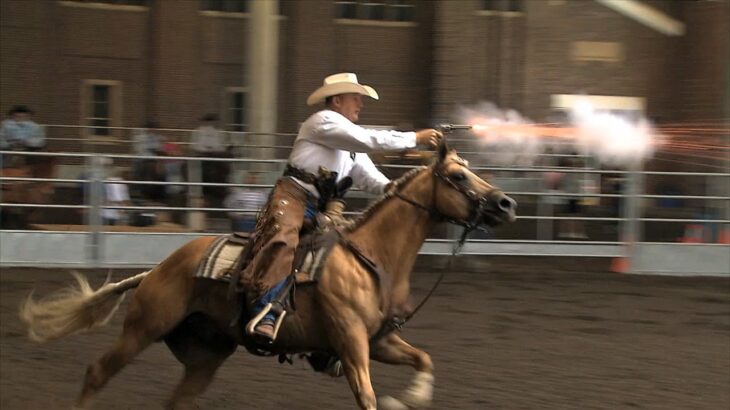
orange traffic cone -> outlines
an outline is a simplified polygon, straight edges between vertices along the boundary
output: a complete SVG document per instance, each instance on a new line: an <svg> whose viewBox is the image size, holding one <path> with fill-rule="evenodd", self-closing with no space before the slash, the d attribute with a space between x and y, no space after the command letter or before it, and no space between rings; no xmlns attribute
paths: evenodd
<svg viewBox="0 0 730 410"><path fill-rule="evenodd" d="M681 242L686 243L704 243L704 230L703 225L699 224L685 224L684 236L681 238Z"/></svg>
<svg viewBox="0 0 730 410"><path fill-rule="evenodd" d="M630 263L629 258L623 257L616 257L611 261L610 271L616 273L629 273L630 269Z"/></svg>

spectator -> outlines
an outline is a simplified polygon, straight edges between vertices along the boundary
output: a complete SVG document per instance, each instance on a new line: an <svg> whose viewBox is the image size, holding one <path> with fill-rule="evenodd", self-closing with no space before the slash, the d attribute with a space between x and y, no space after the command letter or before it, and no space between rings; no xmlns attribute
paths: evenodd
<svg viewBox="0 0 730 410"><path fill-rule="evenodd" d="M165 187L166 193L171 196L179 194L183 192L184 186L171 184L175 182L181 182L184 180L183 175L183 160L175 159L166 159L164 162L164 169L165 181L171 183ZM173 141L168 138L164 138L162 149L163 155L169 157L179 157L183 156L182 149L179 144Z"/></svg>
<svg viewBox="0 0 730 410"><path fill-rule="evenodd" d="M585 224L583 220L575 219L562 220L562 227L558 237L577 239L586 239ZM562 191L568 194L578 194L582 193L582 174L575 172L566 172L560 180L560 187ZM566 216L573 218L580 217L583 210L581 204L583 198L578 195L573 197L568 197L565 210ZM560 166L575 170L583 167L582 162L575 152L572 156L565 158L560 162Z"/></svg>
<svg viewBox="0 0 730 410"><path fill-rule="evenodd" d="M249 173L246 178L245 182L248 186L232 188L230 193L224 201L224 207L234 209L243 209L258 212L264 205L267 199L267 195L261 190L250 186L258 184L258 178L256 174ZM234 232L253 232L256 224L257 216L256 212L248 212L234 211L229 213L231 220L231 230Z"/></svg>
<svg viewBox="0 0 730 410"><path fill-rule="evenodd" d="M135 130L133 137L134 153L141 156L154 156L159 155L162 151L163 137L156 133L154 129L158 128L158 124L153 121L148 121L143 128Z"/></svg>
<svg viewBox="0 0 730 410"><path fill-rule="evenodd" d="M108 182L104 184L105 200L105 206L129 206L131 203L127 184L115 182ZM102 220L105 225L121 225L127 223L127 213L125 210L104 208L101 212ZM122 181L122 178L115 176L108 179L112 181Z"/></svg>
<svg viewBox="0 0 730 410"><path fill-rule="evenodd" d="M1 123L0 128L0 149L5 150L32 151L40 151L45 148L46 142L44 129L32 120L33 111L24 106L20 105L12 108L8 113L8 118ZM7 159L9 164L3 164L3 167L16 165L13 162L19 162L31 165L42 161L43 157L27 157L23 156L23 158L13 159Z"/></svg>
<svg viewBox="0 0 730 410"><path fill-rule="evenodd" d="M191 139L192 147L195 154L202 157L226 158L231 157L227 151L226 137L225 132L217 128L218 116L214 114L208 114L201 118L201 123L199 127L193 131ZM209 183L224 183L228 182L230 170L229 163L220 161L201 161L201 166L202 182ZM222 201L226 191L225 187L213 186L207 186L203 188L203 193L207 200L212 200L212 206L218 206Z"/></svg>
<svg viewBox="0 0 730 410"><path fill-rule="evenodd" d="M154 131L159 126L155 121L150 121L144 125L146 126L135 131L133 138L133 150L136 155L145 156L157 156L163 154L163 145L164 138ZM160 161L150 158L140 158L135 160L134 165L134 178L143 181L165 181L165 171L164 164ZM141 196L148 200L159 201L163 201L165 197L165 190L156 185L139 185L136 189Z"/></svg>
<svg viewBox="0 0 730 410"><path fill-rule="evenodd" d="M217 128L218 116L215 114L207 114L201 118L201 122L198 128L193 131L191 140L193 152L201 156L221 156L226 153L227 145L225 142L225 133L221 130Z"/></svg>

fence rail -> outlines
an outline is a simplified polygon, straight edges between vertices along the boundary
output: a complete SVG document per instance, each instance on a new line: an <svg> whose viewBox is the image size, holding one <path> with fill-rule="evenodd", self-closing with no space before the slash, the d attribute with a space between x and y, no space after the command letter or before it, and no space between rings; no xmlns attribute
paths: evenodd
<svg viewBox="0 0 730 410"><path fill-rule="evenodd" d="M145 156L122 153L0 151L0 158L19 157L50 159L60 163L82 160L82 165L68 165L77 175L4 175L0 177L1 243L0 266L75 266L84 267L153 265L186 241L200 235L217 235L227 230L227 213L256 214L258 209L223 206L220 202L203 204L203 190L243 188L268 192L286 163L284 158L231 158L188 156ZM489 238L477 237L467 242L461 253L469 255L580 256L628 259L633 273L730 274L730 248L727 243L730 233L730 172L665 172L617 169L608 170L583 168L475 165L470 168L479 174L490 173L496 185L508 187L506 192L519 200L522 213L514 226L500 228ZM108 211L157 214L174 213L181 219L170 225L178 231L146 231L142 228L129 227L129 232L113 232L103 224L102 214ZM156 189L177 187L182 202L170 203L150 201L120 205L106 203L104 191L109 184L121 184L134 189L145 187ZM577 174L585 181L600 181L605 176L622 178L621 192L603 192L600 186L584 192L549 191L542 177L547 173ZM111 178L114 169L132 169L143 161L165 164L175 162L184 165L185 171L178 180L153 180L134 178ZM644 180L651 177L697 180L699 185L718 188L714 191L669 194L648 191ZM439 227L433 237L426 241L420 253L429 255L450 255L459 231L453 227ZM580 221L594 229L591 239L567 239L556 237L555 225ZM56 220L38 222L22 229L5 226L15 213L32 212L57 213ZM204 181L202 164L224 164L232 168L232 177L226 181ZM18 201L18 192L32 193L41 185L54 187L60 193L49 202ZM357 216L373 197L355 189L347 216ZM564 215L561 211L566 200L590 203L583 214ZM240 149L288 149L292 146L265 142L254 144L236 144ZM408 171L413 165L386 163L379 168L392 173ZM259 183L243 183L240 176L254 173L267 180ZM63 217L76 212L83 222L63 224ZM292 137L292 134L245 134L266 137ZM53 136L49 140L78 142L78 139ZM201 218L218 224L201 225ZM136 129L116 126L117 130L132 131ZM187 132L191 130L165 129L170 132ZM30 242L37 253L27 251ZM658 206L662 200L674 205ZM118 139L123 143L131 143L129 139Z"/></svg>

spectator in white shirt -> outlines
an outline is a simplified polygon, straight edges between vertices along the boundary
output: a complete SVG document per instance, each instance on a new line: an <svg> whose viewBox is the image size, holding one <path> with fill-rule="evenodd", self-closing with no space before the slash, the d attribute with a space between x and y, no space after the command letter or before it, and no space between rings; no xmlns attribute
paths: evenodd
<svg viewBox="0 0 730 410"><path fill-rule="evenodd" d="M218 116L215 114L207 114L201 118L201 124L192 132L191 140L193 152L202 156L218 156L222 155L226 152L228 145L226 142L226 136L225 132L217 128Z"/></svg>
<svg viewBox="0 0 730 410"><path fill-rule="evenodd" d="M197 156L204 157L212 157L225 158L230 156L227 150L228 146L226 142L226 133L217 128L218 116L215 114L207 114L201 118L201 125L193 131L191 139L192 149ZM216 161L201 161L201 171L202 181L206 183L227 183L230 172L230 165L228 162ZM213 206L219 206L225 195L226 190L225 187L213 186L204 186L203 193L206 198L211 201Z"/></svg>
<svg viewBox="0 0 730 410"><path fill-rule="evenodd" d="M107 179L114 182L108 182L104 183L105 202L105 206L129 206L131 202L129 191L127 184L116 182L124 180L118 176L113 176ZM105 208L100 211L104 225L119 225L127 223L127 214L126 210L110 208Z"/></svg>
<svg viewBox="0 0 730 410"><path fill-rule="evenodd" d="M300 230L305 216L315 212L317 191L313 186L320 166L337 173L337 182L349 176L357 187L375 194L381 194L390 181L374 165L366 153L376 150L397 150L413 148L418 144L436 146L442 135L438 130L427 129L416 132L404 132L366 129L355 124L363 107L364 96L378 100L378 93L370 86L359 84L356 75L351 73L338 73L325 78L323 86L312 93L306 102L309 106L325 102L326 108L310 116L302 125L289 158L289 165L283 177L279 179L259 220L256 229L256 238L265 238L262 243L253 244L257 251L243 273L244 288L257 290L250 294L258 300L254 308L258 312L271 301L277 299L292 269L292 264ZM273 340L275 315L270 312L255 327L255 336L267 340Z"/></svg>

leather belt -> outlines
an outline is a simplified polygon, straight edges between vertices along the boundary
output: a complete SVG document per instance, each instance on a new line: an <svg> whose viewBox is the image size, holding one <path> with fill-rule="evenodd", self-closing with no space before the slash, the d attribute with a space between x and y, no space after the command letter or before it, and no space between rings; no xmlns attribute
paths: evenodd
<svg viewBox="0 0 730 410"><path fill-rule="evenodd" d="M305 183L314 185L318 178L313 174L295 167L288 163L284 171L283 176L292 177L297 179Z"/></svg>

